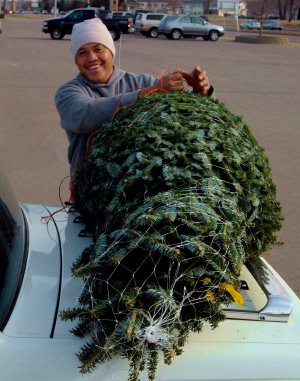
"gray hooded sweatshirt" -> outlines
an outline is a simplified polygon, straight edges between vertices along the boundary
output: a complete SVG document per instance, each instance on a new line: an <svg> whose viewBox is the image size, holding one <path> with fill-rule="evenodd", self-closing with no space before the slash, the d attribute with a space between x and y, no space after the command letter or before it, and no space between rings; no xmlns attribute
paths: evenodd
<svg viewBox="0 0 300 381"><path fill-rule="evenodd" d="M142 88L153 86L159 82L159 78L146 74L136 74L124 71L114 67L114 71L107 84L96 84L87 80L80 74L75 78L61 86L57 91L55 95L55 104L61 119L61 127L66 130L67 137L69 142L68 154L68 158L71 168L71 177L73 177L76 171L85 157L87 150L87 146L90 135L97 129L101 128L102 123L110 119L119 107L137 102L138 96L138 90Z"/></svg>

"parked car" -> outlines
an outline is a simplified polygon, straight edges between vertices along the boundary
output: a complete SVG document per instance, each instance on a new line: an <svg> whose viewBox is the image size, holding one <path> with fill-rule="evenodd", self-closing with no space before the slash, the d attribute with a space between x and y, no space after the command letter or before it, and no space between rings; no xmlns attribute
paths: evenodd
<svg viewBox="0 0 300 381"><path fill-rule="evenodd" d="M263 29L272 30L281 30L283 29L283 25L278 21L269 21L265 23L262 26Z"/></svg>
<svg viewBox="0 0 300 381"><path fill-rule="evenodd" d="M134 30L132 26L132 19L130 18L125 19L123 18L119 19L119 18L106 17L106 15L102 14L100 9L95 7L90 7L88 8L78 8L68 12L65 16L57 18L45 20L43 23L42 30L45 33L50 33L51 39L62 39L66 35L71 35L74 25L85 20L90 19L97 17L100 17L102 21L107 27L111 34L114 40L119 40L121 33L132 33Z"/></svg>
<svg viewBox="0 0 300 381"><path fill-rule="evenodd" d="M154 38L158 37L158 26L159 26L162 19L166 16L168 16L164 13L139 13L136 18L134 26L136 31L147 37L151 37Z"/></svg>
<svg viewBox="0 0 300 381"><path fill-rule="evenodd" d="M255 20L247 20L241 24L240 25L240 29L245 30L252 30L257 29L258 31L261 27L261 23Z"/></svg>
<svg viewBox="0 0 300 381"><path fill-rule="evenodd" d="M112 11L111 14L112 12L112 17L114 18L125 17L129 17L133 19L134 17L133 13L124 11L125 12L121 11Z"/></svg>
<svg viewBox="0 0 300 381"><path fill-rule="evenodd" d="M23 9L17 9L15 13L18 14L24 14L27 12Z"/></svg>
<svg viewBox="0 0 300 381"><path fill-rule="evenodd" d="M133 20L135 24L135 22L136 18L138 14L143 13L157 13L153 10L149 9L142 9L136 8L138 9L134 9L130 11L133 13Z"/></svg>
<svg viewBox="0 0 300 381"><path fill-rule="evenodd" d="M81 218L72 205L54 206L16 202L7 180L0 174L0 344L1 348L0 357L1 380L44 381L62 380L67 381L123 381L128 379L128 362L125 358L116 357L98 366L90 373L84 376L78 371L79 361L76 355L85 344L87 339L75 336L69 331L77 325L75 321L61 321L59 312L68 308L73 308L83 288L83 281L71 275L71 266L83 251L92 241L86 230ZM260 259L260 265L254 264L243 267L241 275L241 284L244 303L240 309L234 303L224 310L227 319L214 330L206 323L201 332L192 334L185 345L183 355L175 357L171 365L159 364L158 381L196 381L289 380L300 381L300 300L277 273L265 260ZM146 374L141 374L141 381L147 380Z"/></svg>
<svg viewBox="0 0 300 381"><path fill-rule="evenodd" d="M199 16L185 15L178 16L174 15L172 16L167 16L163 18L159 26L158 30L159 34L163 34L169 39L179 40L182 37L190 37L192 38L201 37L205 40L217 41L219 37L224 35L224 28L221 26L209 23L205 20Z"/></svg>

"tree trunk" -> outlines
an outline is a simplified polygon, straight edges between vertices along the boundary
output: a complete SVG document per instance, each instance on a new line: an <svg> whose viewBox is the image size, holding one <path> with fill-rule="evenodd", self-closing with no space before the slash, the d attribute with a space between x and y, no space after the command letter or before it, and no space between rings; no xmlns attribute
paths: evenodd
<svg viewBox="0 0 300 381"><path fill-rule="evenodd" d="M289 3L289 16L288 21L291 22L293 14L293 12L294 0L290 0Z"/></svg>

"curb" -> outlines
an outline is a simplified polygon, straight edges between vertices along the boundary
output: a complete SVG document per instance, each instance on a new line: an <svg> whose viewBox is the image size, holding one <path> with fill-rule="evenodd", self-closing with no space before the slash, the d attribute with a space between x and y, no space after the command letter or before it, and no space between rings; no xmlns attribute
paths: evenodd
<svg viewBox="0 0 300 381"><path fill-rule="evenodd" d="M284 37L258 36L236 36L234 40L235 42L239 42L257 44L289 44L289 39L288 37Z"/></svg>

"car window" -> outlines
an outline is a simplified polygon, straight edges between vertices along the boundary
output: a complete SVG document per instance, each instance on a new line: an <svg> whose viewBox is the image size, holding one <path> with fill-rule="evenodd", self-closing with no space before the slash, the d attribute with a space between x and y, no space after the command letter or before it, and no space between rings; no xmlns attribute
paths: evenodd
<svg viewBox="0 0 300 381"><path fill-rule="evenodd" d="M81 11L75 11L77 12L70 13L68 16L69 19L73 20L82 19L83 17L83 12Z"/></svg>
<svg viewBox="0 0 300 381"><path fill-rule="evenodd" d="M190 16L184 16L180 19L180 23L191 23L191 19Z"/></svg>
<svg viewBox="0 0 300 381"><path fill-rule="evenodd" d="M6 205L3 199L0 199L0 287L3 286L3 280L6 266L8 262L15 233L16 221L9 209Z"/></svg>
<svg viewBox="0 0 300 381"><path fill-rule="evenodd" d="M111 12L107 11L108 10L97 9L95 12L97 16L101 19L102 18L111 18L113 17Z"/></svg>
<svg viewBox="0 0 300 381"><path fill-rule="evenodd" d="M86 19L94 18L95 17L95 13L87 10L85 11L83 11L83 18Z"/></svg>
<svg viewBox="0 0 300 381"><path fill-rule="evenodd" d="M196 24L200 24L204 25L206 23L205 20L199 17L191 17L191 22Z"/></svg>
<svg viewBox="0 0 300 381"><path fill-rule="evenodd" d="M25 240L26 242L25 226L21 210L14 199L7 183L3 176L0 172L0 331L3 327L14 303L16 294L18 290L25 258Z"/></svg>
<svg viewBox="0 0 300 381"><path fill-rule="evenodd" d="M148 20L161 20L164 16L165 15L157 14L148 14L146 18Z"/></svg>

